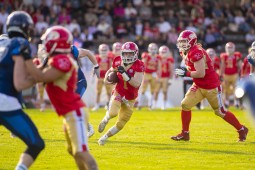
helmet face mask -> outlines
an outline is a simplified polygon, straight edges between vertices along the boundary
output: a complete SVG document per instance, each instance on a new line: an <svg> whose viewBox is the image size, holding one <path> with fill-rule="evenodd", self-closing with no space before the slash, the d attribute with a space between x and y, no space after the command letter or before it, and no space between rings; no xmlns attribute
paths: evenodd
<svg viewBox="0 0 255 170"><path fill-rule="evenodd" d="M71 33L65 28L61 26L54 26L52 27L47 29L45 33L45 34L42 35L41 39L45 48L45 50L48 54L57 53L70 53L71 51L71 46L73 42L73 37Z"/></svg>
<svg viewBox="0 0 255 170"><path fill-rule="evenodd" d="M112 47L113 53L116 55L120 55L121 51L121 48L122 44L118 42L117 42L113 44Z"/></svg>
<svg viewBox="0 0 255 170"><path fill-rule="evenodd" d="M159 49L159 55L163 57L168 57L170 55L170 51L168 47L164 45L165 46L161 46Z"/></svg>
<svg viewBox="0 0 255 170"><path fill-rule="evenodd" d="M106 44L102 44L100 45L99 46L98 51L100 56L102 57L106 57L109 51L109 46Z"/></svg>
<svg viewBox="0 0 255 170"><path fill-rule="evenodd" d="M177 40L177 48L178 48L180 52L185 52L187 51L197 43L197 38L196 34L192 31L188 30L184 30L186 31L182 31L179 36Z"/></svg>
<svg viewBox="0 0 255 170"><path fill-rule="evenodd" d="M123 63L129 65L127 64L131 64L135 62L138 58L138 50L139 52L137 45L135 43L131 42L127 42L123 44L121 50L121 58Z"/></svg>
<svg viewBox="0 0 255 170"><path fill-rule="evenodd" d="M158 48L157 44L153 43L150 43L148 46L148 52L152 55L156 55L158 52Z"/></svg>
<svg viewBox="0 0 255 170"><path fill-rule="evenodd" d="M225 50L228 55L232 55L235 51L235 44L231 42L228 42L225 46Z"/></svg>
<svg viewBox="0 0 255 170"><path fill-rule="evenodd" d="M214 49L210 48L206 50L206 51L210 58L212 58L216 56L216 53Z"/></svg>

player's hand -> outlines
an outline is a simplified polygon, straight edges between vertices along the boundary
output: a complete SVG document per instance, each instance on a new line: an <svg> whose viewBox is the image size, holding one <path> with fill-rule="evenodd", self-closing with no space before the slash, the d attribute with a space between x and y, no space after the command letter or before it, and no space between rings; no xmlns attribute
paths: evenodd
<svg viewBox="0 0 255 170"><path fill-rule="evenodd" d="M175 74L182 77L189 77L191 76L187 74L189 73L188 70L185 68L182 67L180 68L175 69Z"/></svg>
<svg viewBox="0 0 255 170"><path fill-rule="evenodd" d="M130 81L131 79L130 75L127 73L123 66L119 66L118 68L118 72L122 75L124 81Z"/></svg>
<svg viewBox="0 0 255 170"><path fill-rule="evenodd" d="M99 65L97 63L95 66L94 64L93 76L96 75L98 77L96 78L100 78L100 72Z"/></svg>

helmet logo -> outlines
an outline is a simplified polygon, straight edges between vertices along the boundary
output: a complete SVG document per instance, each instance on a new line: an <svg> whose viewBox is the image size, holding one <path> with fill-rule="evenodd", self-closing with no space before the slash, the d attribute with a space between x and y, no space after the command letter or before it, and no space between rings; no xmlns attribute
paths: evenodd
<svg viewBox="0 0 255 170"><path fill-rule="evenodd" d="M47 40L55 40L59 38L60 36L58 32L54 31L53 31L48 35Z"/></svg>
<svg viewBox="0 0 255 170"><path fill-rule="evenodd" d="M125 48L130 48L130 44L128 42L125 46Z"/></svg>
<svg viewBox="0 0 255 170"><path fill-rule="evenodd" d="M196 35L192 33L192 34L189 35L189 38L192 39L196 38Z"/></svg>

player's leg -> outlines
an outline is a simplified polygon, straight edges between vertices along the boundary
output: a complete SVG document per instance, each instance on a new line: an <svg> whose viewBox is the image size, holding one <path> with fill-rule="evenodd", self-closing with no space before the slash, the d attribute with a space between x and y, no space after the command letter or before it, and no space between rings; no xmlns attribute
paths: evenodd
<svg viewBox="0 0 255 170"><path fill-rule="evenodd" d="M82 79L77 82L77 86L76 93L80 95L81 98L85 92L87 87L87 83L86 79Z"/></svg>
<svg viewBox="0 0 255 170"><path fill-rule="evenodd" d="M108 102L106 104L105 109L108 110L109 108L109 103L111 98L111 94L113 89L113 85L105 85L106 89L107 96L108 98Z"/></svg>
<svg viewBox="0 0 255 170"><path fill-rule="evenodd" d="M172 136L171 139L176 140L189 140L189 127L191 120L191 109L204 98L202 93L201 89L194 85L192 85L186 94L184 99L182 100L181 105L182 109L181 113L182 127L182 132L179 134L175 136Z"/></svg>
<svg viewBox="0 0 255 170"><path fill-rule="evenodd" d="M122 100L120 95L116 92L112 95L112 96L109 103L109 110L106 111L106 114L100 123L98 127L98 132L101 133L104 131L105 127L111 118L113 118L117 116L121 106L121 100Z"/></svg>
<svg viewBox="0 0 255 170"><path fill-rule="evenodd" d="M141 85L141 94L139 95L138 102L138 109L139 109L145 105L146 96L145 95L146 90L147 90L150 78L150 74L145 73L144 78Z"/></svg>
<svg viewBox="0 0 255 170"><path fill-rule="evenodd" d="M228 111L224 108L224 106L222 98L222 87L220 86L218 87L209 93L207 93L206 97L209 103L213 109L216 115L221 117L222 118L231 125L238 131L239 135L239 141L245 141L247 136L248 130L245 126L241 125L237 118L235 116L232 112Z"/></svg>
<svg viewBox="0 0 255 170"><path fill-rule="evenodd" d="M26 143L27 147L27 148L24 153L21 154L20 159L17 165L15 170L20 170L24 169L25 170L29 168L35 160L41 151L44 149L45 145L43 140L39 134L37 129L36 127L29 117L21 110L15 110L17 111L4 112L0 112L0 123L6 127L9 130L16 136Z"/></svg>
<svg viewBox="0 0 255 170"><path fill-rule="evenodd" d="M86 119L86 113L83 108L78 109L80 110L73 111L65 115L64 118L63 122L64 124L68 147L68 151L73 157L74 158L79 169L83 170L88 169L97 169L97 165L95 160L91 154L89 152L88 144L88 140L86 134L87 130Z"/></svg>
<svg viewBox="0 0 255 170"><path fill-rule="evenodd" d="M103 86L103 79L99 78L101 79L98 79L97 86L97 91L96 95L97 99L96 97L96 103L94 107L93 109L92 107L92 111L97 111L99 108L100 97Z"/></svg>
<svg viewBox="0 0 255 170"><path fill-rule="evenodd" d="M223 99L225 107L228 108L230 104L229 100L230 92L230 79L231 79L229 75L224 75L223 86L223 90L224 88L223 92L224 96L224 101Z"/></svg>
<svg viewBox="0 0 255 170"><path fill-rule="evenodd" d="M118 133L125 125L130 119L133 112L133 106L135 102L135 100L128 101L129 103L129 105L127 105L124 103L121 104L121 107L119 112L119 116L117 121L116 124L109 129L106 134L103 135L98 141L99 145L104 145L107 139L112 136Z"/></svg>
<svg viewBox="0 0 255 170"><path fill-rule="evenodd" d="M46 104L44 100L44 87L43 83L37 83L36 85L38 93L40 107L40 111L44 112L43 111L45 110Z"/></svg>
<svg viewBox="0 0 255 170"><path fill-rule="evenodd" d="M169 82L168 78L164 78L162 83L162 87L163 99L163 104L161 108L163 110L167 109L166 108L167 102L167 95L169 84L168 80Z"/></svg>
<svg viewBox="0 0 255 170"><path fill-rule="evenodd" d="M152 109L155 109L156 108L156 104L158 100L158 95L160 90L162 86L162 82L160 81L159 80L156 84L156 86L152 97L153 98L152 105Z"/></svg>

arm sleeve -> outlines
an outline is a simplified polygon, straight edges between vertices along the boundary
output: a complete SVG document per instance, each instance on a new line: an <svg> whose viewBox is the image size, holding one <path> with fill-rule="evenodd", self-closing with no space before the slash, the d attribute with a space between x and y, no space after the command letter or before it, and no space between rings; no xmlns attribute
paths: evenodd
<svg viewBox="0 0 255 170"><path fill-rule="evenodd" d="M79 52L76 46L72 45L71 50L71 52L76 60L77 60L79 56Z"/></svg>
<svg viewBox="0 0 255 170"><path fill-rule="evenodd" d="M53 56L55 57L51 58L50 65L55 68L63 72L67 72L71 70L72 66L72 64L69 58L70 57L68 57L64 55L59 55L57 56Z"/></svg>
<svg viewBox="0 0 255 170"><path fill-rule="evenodd" d="M22 56L31 58L31 51L29 43L27 40L22 38L23 39L19 38L17 41L16 38L13 42L13 43L15 47L12 51L12 55L22 55Z"/></svg>

